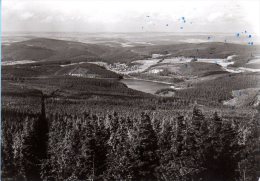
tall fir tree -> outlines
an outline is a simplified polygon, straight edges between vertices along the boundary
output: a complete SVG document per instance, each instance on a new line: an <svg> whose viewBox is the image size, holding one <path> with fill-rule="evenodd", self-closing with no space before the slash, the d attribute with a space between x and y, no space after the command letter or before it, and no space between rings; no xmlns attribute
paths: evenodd
<svg viewBox="0 0 260 181"><path fill-rule="evenodd" d="M142 113L141 118L136 131L137 131L137 136L134 141L134 149L132 153L134 155L132 155L135 160L135 164L133 168L134 175L134 179L141 180L156 180L156 176L155 171L156 168L159 164L158 154L157 152L158 148L157 141L156 133L154 131L152 126L150 117L146 114Z"/></svg>
<svg viewBox="0 0 260 181"><path fill-rule="evenodd" d="M113 136L110 141L110 147L108 157L108 162L107 177L112 180L126 180L131 177L133 176L132 169L133 165L131 164L130 151L129 153L130 146L130 142L128 132L128 124L124 118L120 118L120 124L118 128L116 133Z"/></svg>

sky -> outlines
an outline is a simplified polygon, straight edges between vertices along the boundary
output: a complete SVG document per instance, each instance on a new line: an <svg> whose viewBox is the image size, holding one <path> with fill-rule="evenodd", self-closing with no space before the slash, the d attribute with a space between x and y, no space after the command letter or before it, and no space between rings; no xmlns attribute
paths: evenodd
<svg viewBox="0 0 260 181"><path fill-rule="evenodd" d="M260 0L181 0L89 0L2 0L2 26L3 32L17 31L44 32L213 32L232 33L237 32L246 31L259 35L260 33Z"/></svg>

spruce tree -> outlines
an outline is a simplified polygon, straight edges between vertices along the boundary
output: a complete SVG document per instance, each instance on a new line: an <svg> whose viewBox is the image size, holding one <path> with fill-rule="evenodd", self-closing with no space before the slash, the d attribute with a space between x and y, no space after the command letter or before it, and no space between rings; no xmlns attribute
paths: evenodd
<svg viewBox="0 0 260 181"><path fill-rule="evenodd" d="M82 180L90 179L94 179L96 175L95 170L95 165L96 161L95 154L95 139L94 130L93 121L90 116L88 119L84 120L85 122L85 126L83 127L81 132L80 135L83 139L81 139L81 146L80 151L77 162L77 167L76 171L77 171L76 175L78 175L78 178Z"/></svg>
<svg viewBox="0 0 260 181"><path fill-rule="evenodd" d="M23 148L23 155L27 161L27 167L25 170L26 178L29 180L36 181L41 179L41 167L43 163L44 160L47 159L47 153L48 133L48 121L46 117L45 108L45 98L43 94L42 96L42 107L41 112L39 116L35 121L33 125L33 127L31 131L27 137L25 137Z"/></svg>
<svg viewBox="0 0 260 181"><path fill-rule="evenodd" d="M128 134L128 129L126 120L124 118L120 118L120 124L110 143L110 147L108 157L108 164L107 177L112 180L125 180L133 176L132 169L133 165L131 165L130 154L129 150L130 148L130 142Z"/></svg>
<svg viewBox="0 0 260 181"><path fill-rule="evenodd" d="M157 151L158 147L157 142L157 138L152 126L150 117L146 114L142 113L140 122L139 122L137 130L137 136L134 141L134 149L132 154L134 154L135 164L133 168L134 172L133 176L134 175L135 179L140 180L155 180L156 178L155 170L158 165L159 165L159 161Z"/></svg>
<svg viewBox="0 0 260 181"><path fill-rule="evenodd" d="M106 163L108 151L108 147L107 142L109 138L108 131L105 127L104 122L105 121L101 118L95 117L94 120L93 125L94 123L94 134L95 144L94 159L95 163L94 166L95 172L95 176L99 178L100 180L104 175L105 170L106 172L107 167L107 163Z"/></svg>
<svg viewBox="0 0 260 181"><path fill-rule="evenodd" d="M5 115L3 115L2 126L2 137L1 142L2 140L1 147L1 151L2 155L1 156L2 174L2 178L8 178L12 177L16 174L16 170L14 160L14 151L13 147L14 143L14 134L13 136L12 131L11 124L5 119Z"/></svg>

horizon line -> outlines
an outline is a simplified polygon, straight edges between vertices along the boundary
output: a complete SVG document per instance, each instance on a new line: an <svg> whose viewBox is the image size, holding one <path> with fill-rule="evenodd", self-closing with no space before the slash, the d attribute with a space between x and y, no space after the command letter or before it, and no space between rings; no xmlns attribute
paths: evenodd
<svg viewBox="0 0 260 181"><path fill-rule="evenodd" d="M119 32L105 31L99 31L95 32L91 31L2 31L2 33L88 33L92 34L103 33L177 33L181 34L190 33L209 33L210 35L210 33L214 34L212 33L219 34L217 33L222 34L236 34L233 32L181 32L177 31L179 32L173 31L138 31L126 32L128 31L123 32Z"/></svg>

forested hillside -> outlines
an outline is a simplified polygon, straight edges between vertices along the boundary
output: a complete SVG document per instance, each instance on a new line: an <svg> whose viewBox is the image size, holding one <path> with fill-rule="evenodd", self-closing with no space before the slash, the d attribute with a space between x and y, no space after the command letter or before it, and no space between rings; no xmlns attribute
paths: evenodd
<svg viewBox="0 0 260 181"><path fill-rule="evenodd" d="M113 112L107 113L103 116L90 112L86 112L82 114L45 114L45 107L43 103L41 113L23 112L16 110L3 110L3 119L2 123L3 133L3 139L2 150L3 158L2 176L7 179L22 180L68 180L73 181L93 179L98 180L205 180L209 181L216 180L254 180L257 168L255 157L258 147L259 121L255 116L248 122L239 121L235 119L224 119L216 112L209 116L205 116L203 112L195 106L191 113L177 114L170 119L160 120L143 112L135 118Z"/></svg>

